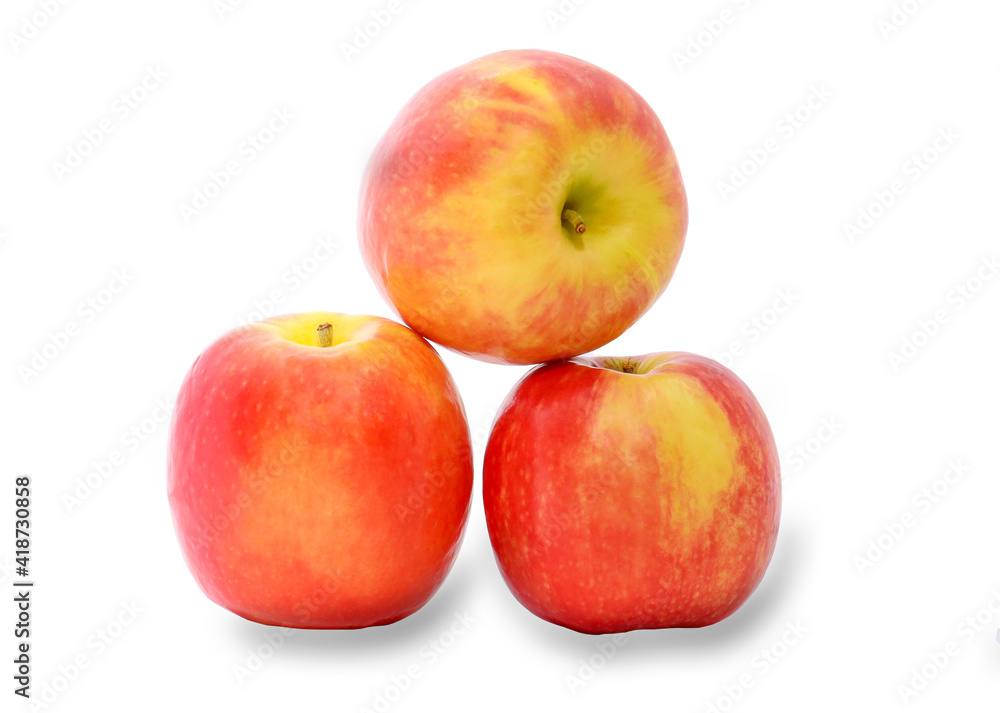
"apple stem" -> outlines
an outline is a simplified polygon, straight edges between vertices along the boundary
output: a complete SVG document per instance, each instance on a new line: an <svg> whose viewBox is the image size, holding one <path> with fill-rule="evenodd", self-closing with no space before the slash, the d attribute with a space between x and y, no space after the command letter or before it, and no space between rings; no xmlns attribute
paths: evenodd
<svg viewBox="0 0 1000 713"><path fill-rule="evenodd" d="M329 323L323 323L317 327L318 345L320 347L330 347L332 344L332 325Z"/></svg>
<svg viewBox="0 0 1000 713"><path fill-rule="evenodd" d="M562 214L562 220L570 224L575 233L582 235L586 232L586 227L581 216L574 210L566 208Z"/></svg>

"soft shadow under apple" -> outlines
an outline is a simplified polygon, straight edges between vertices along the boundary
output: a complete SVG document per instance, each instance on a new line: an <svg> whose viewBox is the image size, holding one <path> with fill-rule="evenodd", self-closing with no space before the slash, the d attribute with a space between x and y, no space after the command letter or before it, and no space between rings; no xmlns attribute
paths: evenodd
<svg viewBox="0 0 1000 713"><path fill-rule="evenodd" d="M477 576L474 563L461 556L440 589L423 608L407 618L390 625L351 630L320 630L296 629L282 644L281 657L308 659L320 656L336 658L356 658L360 656L375 655L395 650L415 649L447 628L456 614L468 609L470 596ZM282 630L232 616L231 626L234 630L235 647L239 652L249 648L254 650L267 641L263 638L268 632Z"/></svg>

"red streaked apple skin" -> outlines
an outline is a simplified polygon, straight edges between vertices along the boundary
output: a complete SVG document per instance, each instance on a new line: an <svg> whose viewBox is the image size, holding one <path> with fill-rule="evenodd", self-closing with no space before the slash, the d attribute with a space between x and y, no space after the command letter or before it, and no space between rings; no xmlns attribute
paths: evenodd
<svg viewBox="0 0 1000 713"><path fill-rule="evenodd" d="M688 219L686 196L675 152L657 115L636 91L611 73L577 58L541 50L517 50L488 55L443 74L424 87L405 105L373 152L363 176L357 228L362 255L378 289L406 323L431 340L476 358L497 363L532 364L588 353L619 336L649 308L666 288L681 255ZM574 237L561 221L564 207L579 212L587 231Z"/></svg>
<svg viewBox="0 0 1000 713"><path fill-rule="evenodd" d="M170 434L168 492L175 527L186 562L208 598L245 618L265 624L304 628L355 628L392 623L418 610L440 586L455 559L469 512L473 472L468 428L459 394L443 363L430 345L406 327L381 318L323 313L311 313L273 318L229 331L200 355L181 386ZM334 345L326 348L306 344L323 321L333 324Z"/></svg>
<svg viewBox="0 0 1000 713"><path fill-rule="evenodd" d="M484 467L484 503L491 542L504 579L518 601L542 619L582 632L594 634L672 627L701 627L720 621L738 609L759 584L774 550L780 514L780 472L775 443L764 413L750 390L734 373L710 359L679 351L630 358L580 358L534 368L513 390L502 407L488 443ZM646 373L622 373L608 364L647 365Z"/></svg>

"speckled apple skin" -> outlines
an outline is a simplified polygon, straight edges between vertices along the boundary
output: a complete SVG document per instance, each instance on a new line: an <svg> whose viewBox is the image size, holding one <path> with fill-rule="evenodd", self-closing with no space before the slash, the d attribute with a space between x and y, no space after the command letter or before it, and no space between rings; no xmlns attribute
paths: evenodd
<svg viewBox="0 0 1000 713"><path fill-rule="evenodd" d="M516 386L502 407L488 443L484 468L484 503L489 534L502 575L516 598L538 617L578 631L595 634L642 629L707 626L728 617L744 603L762 579L775 547L780 515L780 471L775 442L763 410L749 388L730 370L710 359L679 351L629 358L583 358L537 367Z"/></svg>
<svg viewBox="0 0 1000 713"><path fill-rule="evenodd" d="M392 623L418 610L441 585L457 554L469 511L473 473L469 433L460 396L442 361L426 341L402 325L376 317L311 313L274 318L232 330L201 353L181 386L169 436L168 491L175 528L186 563L208 598L245 618L265 624L305 628L355 628ZM316 347L316 327L325 322L333 324L334 346Z"/></svg>

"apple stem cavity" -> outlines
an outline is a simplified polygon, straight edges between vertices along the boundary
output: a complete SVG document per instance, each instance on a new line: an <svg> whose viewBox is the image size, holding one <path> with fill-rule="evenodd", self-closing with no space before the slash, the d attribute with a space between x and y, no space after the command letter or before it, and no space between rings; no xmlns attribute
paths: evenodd
<svg viewBox="0 0 1000 713"><path fill-rule="evenodd" d="M567 208L563 210L562 217L562 221L569 223L575 233L582 236L586 231L586 226L581 216L574 210Z"/></svg>
<svg viewBox="0 0 1000 713"><path fill-rule="evenodd" d="M318 347L328 347L332 346L332 325L329 323L324 323L317 326Z"/></svg>

